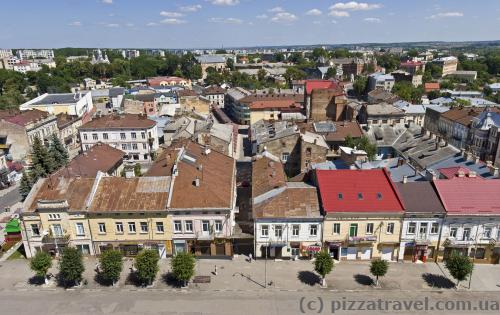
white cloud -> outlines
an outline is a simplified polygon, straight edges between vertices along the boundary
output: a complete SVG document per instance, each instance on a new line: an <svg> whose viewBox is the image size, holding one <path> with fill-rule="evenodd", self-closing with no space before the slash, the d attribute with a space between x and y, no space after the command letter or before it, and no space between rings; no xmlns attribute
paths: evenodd
<svg viewBox="0 0 500 315"><path fill-rule="evenodd" d="M369 10L378 9L382 7L382 5L378 4L359 3L355 1L351 1L344 3L340 2L333 5L328 9L332 10L336 10L353 11L365 11Z"/></svg>
<svg viewBox="0 0 500 315"><path fill-rule="evenodd" d="M147 24L145 25L150 27L152 26L155 26L160 25L158 23L154 22L150 22Z"/></svg>
<svg viewBox="0 0 500 315"><path fill-rule="evenodd" d="M113 2L113 0L102 0L102 3L107 4L112 4Z"/></svg>
<svg viewBox="0 0 500 315"><path fill-rule="evenodd" d="M275 15L275 16L271 18L271 21L278 23L291 23L297 20L298 18L297 16L291 13L287 12L280 12Z"/></svg>
<svg viewBox="0 0 500 315"><path fill-rule="evenodd" d="M381 21L381 19L380 18L370 17L366 17L368 18L364 18L365 23L366 22L373 23L380 23Z"/></svg>
<svg viewBox="0 0 500 315"><path fill-rule="evenodd" d="M462 17L465 15L461 12L445 12L443 13L439 13L431 16L427 18L429 19L436 19L452 17Z"/></svg>
<svg viewBox="0 0 500 315"><path fill-rule="evenodd" d="M348 17L350 16L349 12L345 11L341 11L334 10L330 11L328 15L330 16L339 17Z"/></svg>
<svg viewBox="0 0 500 315"><path fill-rule="evenodd" d="M337 21L335 20L331 20L332 25L333 24L337 24Z"/></svg>
<svg viewBox="0 0 500 315"><path fill-rule="evenodd" d="M313 21L313 24L317 25L321 24L321 21Z"/></svg>
<svg viewBox="0 0 500 315"><path fill-rule="evenodd" d="M216 23L233 24L242 24L243 22L243 20L235 18L221 18L213 17L208 20L208 22L212 23Z"/></svg>
<svg viewBox="0 0 500 315"><path fill-rule="evenodd" d="M268 17L268 15L264 14L260 14L262 15L257 15L256 18L259 19L267 19Z"/></svg>
<svg viewBox="0 0 500 315"><path fill-rule="evenodd" d="M72 26L78 27L82 26L82 23L80 21L75 21L70 23L67 25Z"/></svg>
<svg viewBox="0 0 500 315"><path fill-rule="evenodd" d="M211 2L213 5L230 6L236 5L239 4L239 0L211 0Z"/></svg>
<svg viewBox="0 0 500 315"><path fill-rule="evenodd" d="M272 12L275 13L280 12L284 12L285 10L281 7L278 6L268 10L268 12Z"/></svg>
<svg viewBox="0 0 500 315"><path fill-rule="evenodd" d="M197 4L196 5L184 6L180 7L179 10L183 12L194 12L199 11L202 7L201 5Z"/></svg>
<svg viewBox="0 0 500 315"><path fill-rule="evenodd" d="M168 18L161 21L159 22L162 24L167 24L174 25L181 24L185 24L186 22L187 21L175 18Z"/></svg>
<svg viewBox="0 0 500 315"><path fill-rule="evenodd" d="M116 28L120 27L120 25L115 23L108 23L110 24L106 24L106 27L112 28Z"/></svg>
<svg viewBox="0 0 500 315"><path fill-rule="evenodd" d="M132 23L131 23L124 24L128 27L131 27L136 26Z"/></svg>
<svg viewBox="0 0 500 315"><path fill-rule="evenodd" d="M162 16L173 18L181 17L185 15L184 14L177 12L171 12L165 11L161 11L160 14Z"/></svg>
<svg viewBox="0 0 500 315"><path fill-rule="evenodd" d="M318 9L312 9L308 11L307 10L306 15L317 16L322 14L322 11Z"/></svg>

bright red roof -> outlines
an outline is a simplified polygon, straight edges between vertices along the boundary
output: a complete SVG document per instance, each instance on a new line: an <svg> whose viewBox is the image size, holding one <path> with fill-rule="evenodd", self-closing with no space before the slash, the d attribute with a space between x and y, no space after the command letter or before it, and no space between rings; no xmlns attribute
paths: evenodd
<svg viewBox="0 0 500 315"><path fill-rule="evenodd" d="M436 180L433 182L437 190L443 204L448 214L461 215L468 215L472 214L479 215L500 215L500 180L477 180L473 178L465 177L461 178L455 178L451 180Z"/></svg>
<svg viewBox="0 0 500 315"><path fill-rule="evenodd" d="M404 212L404 207L398 192L388 173L385 169L373 169L369 170L317 170L316 173L319 190L323 208L325 212L376 212L380 213L395 212Z"/></svg>
<svg viewBox="0 0 500 315"><path fill-rule="evenodd" d="M315 89L326 89L335 88L339 85L334 81L328 80L306 80L305 87L306 93L307 95L311 94L312 90Z"/></svg>

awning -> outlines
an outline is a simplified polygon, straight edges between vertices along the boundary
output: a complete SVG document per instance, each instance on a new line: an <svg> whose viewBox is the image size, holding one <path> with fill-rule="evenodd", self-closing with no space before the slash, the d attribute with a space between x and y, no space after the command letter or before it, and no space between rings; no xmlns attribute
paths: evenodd
<svg viewBox="0 0 500 315"><path fill-rule="evenodd" d="M5 229L5 233L11 234L20 233L21 231L20 224L19 220L15 219L11 219L6 225Z"/></svg>

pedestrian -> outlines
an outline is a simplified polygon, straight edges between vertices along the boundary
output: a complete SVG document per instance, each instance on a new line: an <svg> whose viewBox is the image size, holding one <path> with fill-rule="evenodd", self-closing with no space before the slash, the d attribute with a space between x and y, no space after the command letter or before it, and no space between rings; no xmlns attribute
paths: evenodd
<svg viewBox="0 0 500 315"><path fill-rule="evenodd" d="M250 253L249 256L249 261L251 264L252 260L252 253Z"/></svg>

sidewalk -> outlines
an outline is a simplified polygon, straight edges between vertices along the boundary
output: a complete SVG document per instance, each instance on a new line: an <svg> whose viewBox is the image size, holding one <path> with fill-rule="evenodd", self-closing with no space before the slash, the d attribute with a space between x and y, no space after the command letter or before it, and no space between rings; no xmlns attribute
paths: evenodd
<svg viewBox="0 0 500 315"><path fill-rule="evenodd" d="M198 291L260 291L267 290L290 291L313 291L321 292L326 290L319 285L320 280L314 271L313 261L267 261L261 260L250 263L241 256L230 260L217 260L207 259L197 260L195 272L195 276L210 276L210 283L195 283L191 280L188 290ZM327 276L327 290L343 292L362 291L366 292L380 290L423 292L446 290L455 290L453 281L449 279L443 267L434 263L419 264L405 263L390 263L388 274L380 280L381 288L373 288L372 283L372 278L369 272L369 262L341 262L336 264L331 274ZM27 290L48 289L28 283L30 279L34 273L29 269L29 261L23 260L4 261L0 265L0 289L13 289ZM133 259L126 259L120 280L117 288L107 287L100 284L95 280L95 268L97 260L93 258L85 258L86 269L84 273L85 284L81 289L99 290L144 290L130 280L130 269ZM500 287L496 285L500 277L500 265L477 265L473 274L472 291L500 291ZM177 285L168 275L171 270L170 265L170 259L160 260L160 270L152 289L157 290L177 291L181 290ZM58 261L54 261L51 273L56 274ZM267 289L264 289L266 276L267 269ZM59 289L53 285L49 290ZM217 275L213 274L217 265ZM463 284L467 286L468 282Z"/></svg>

